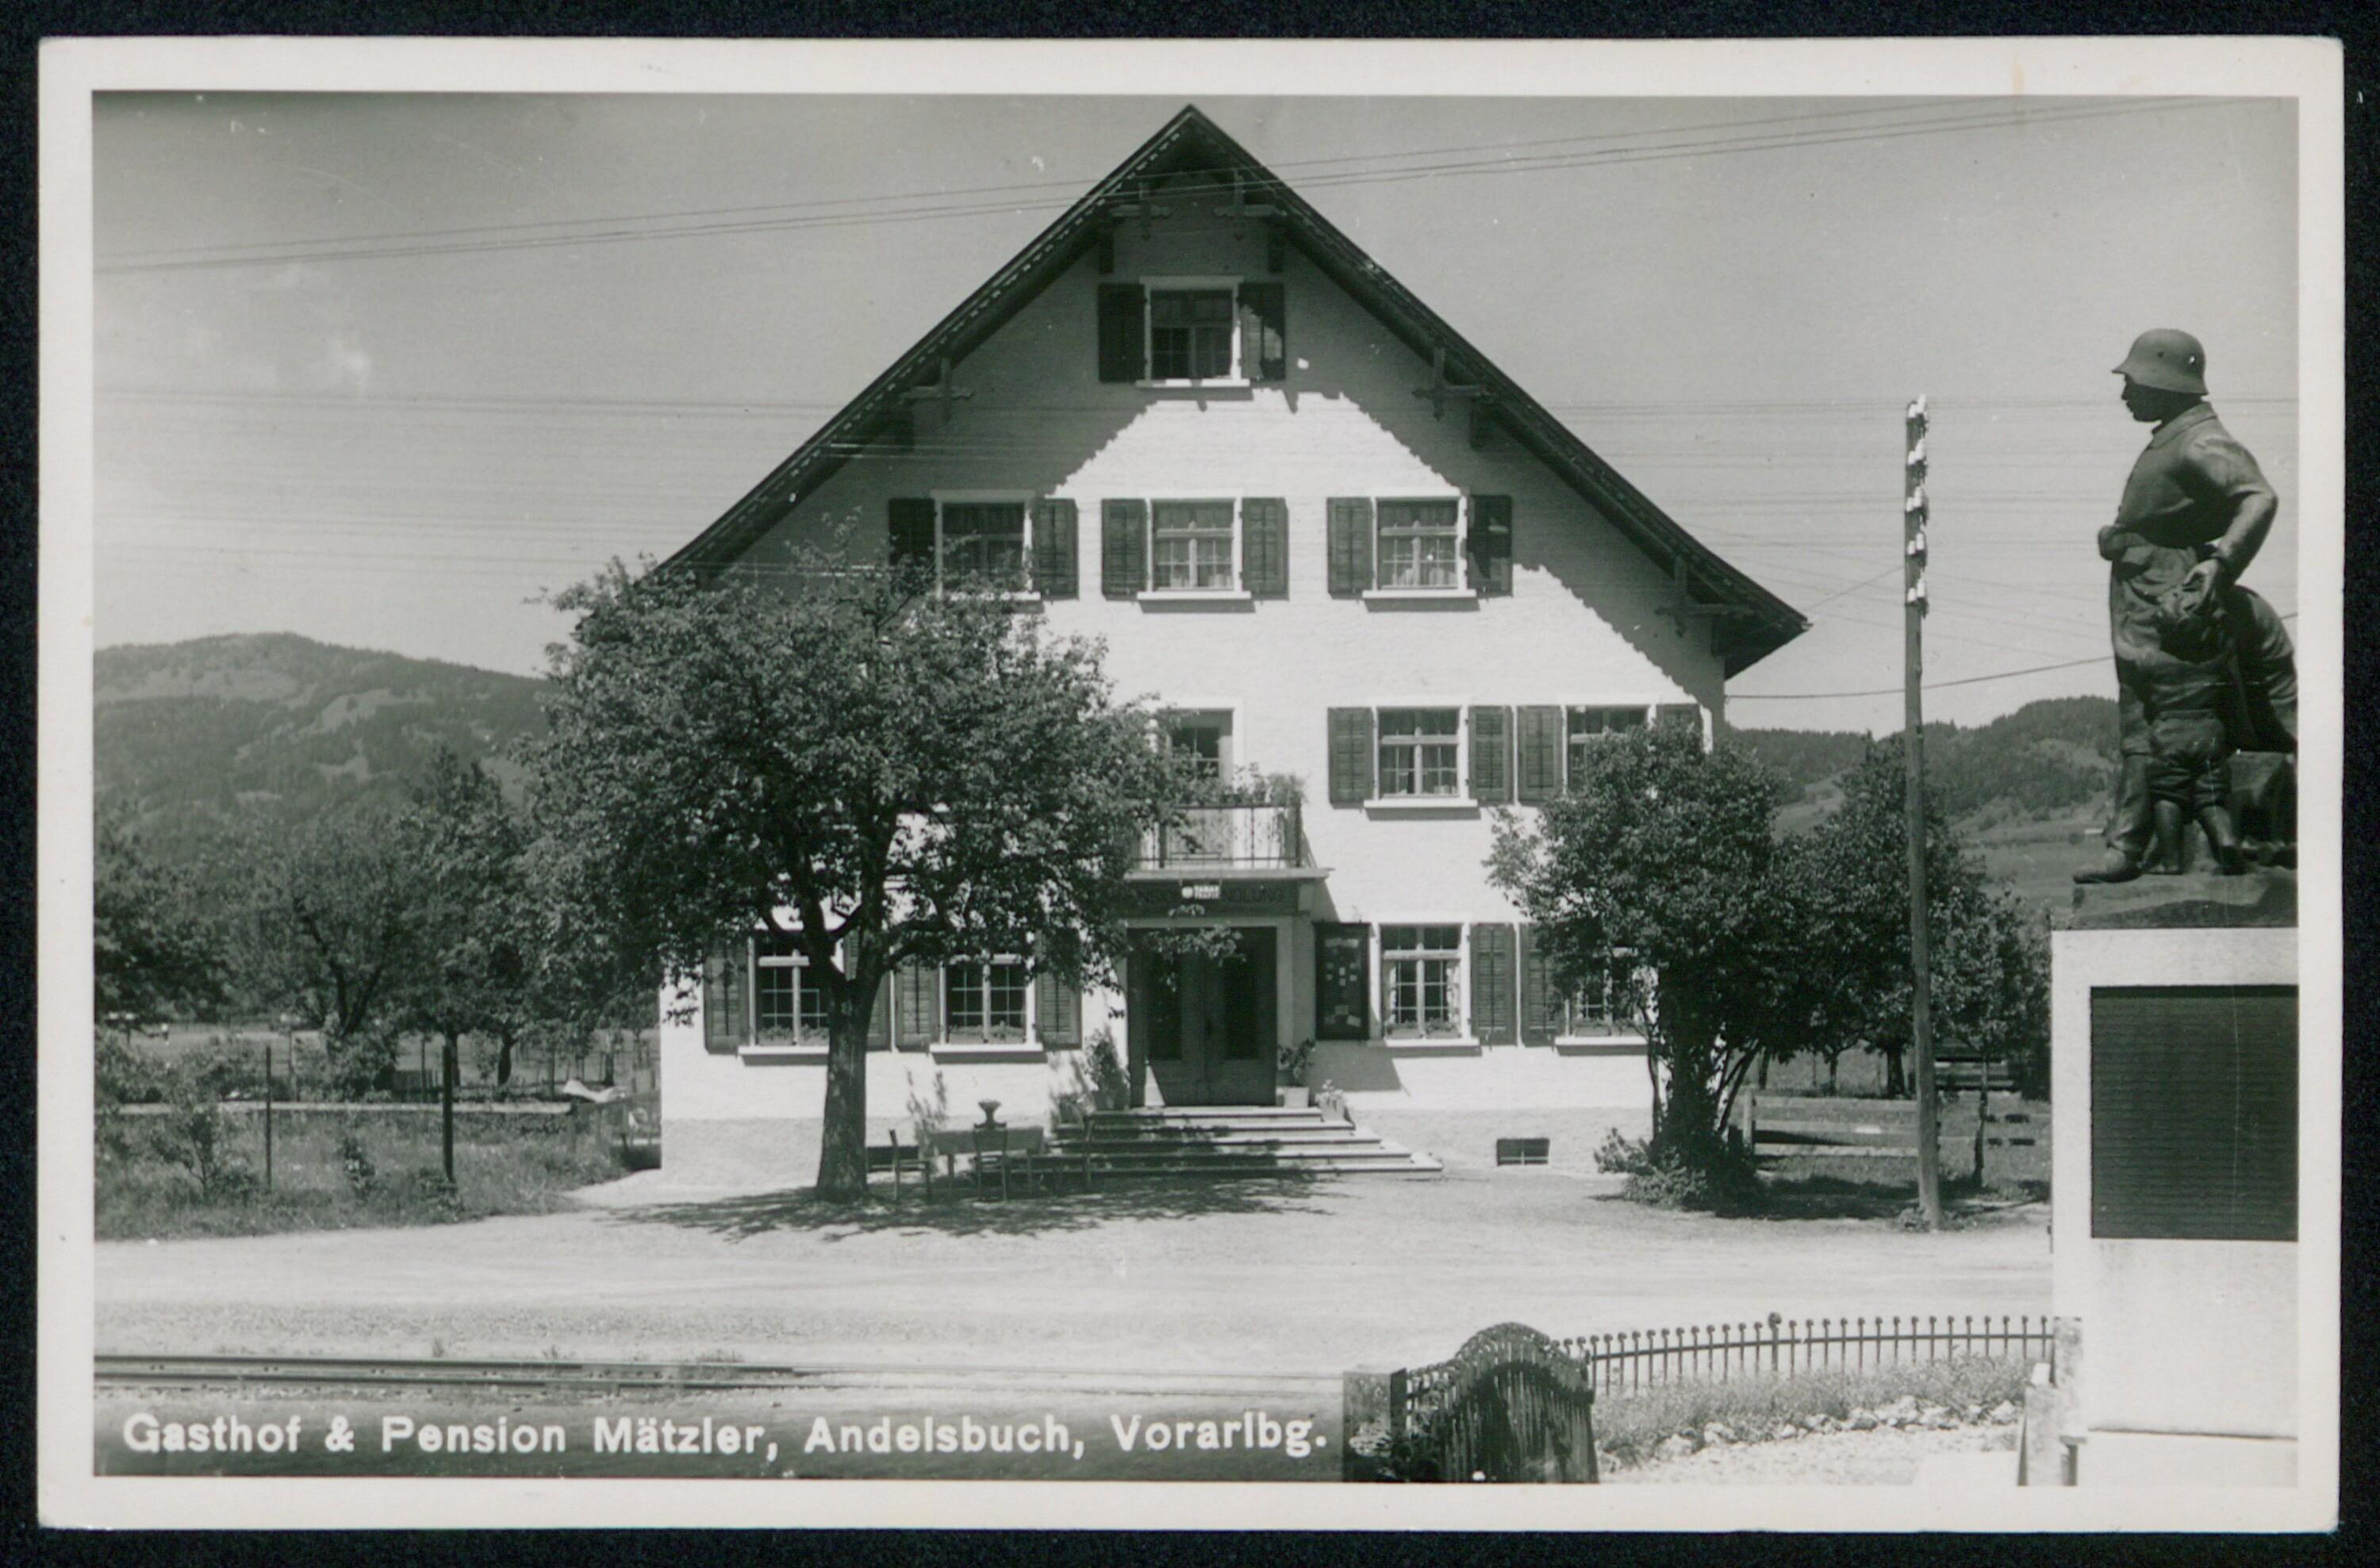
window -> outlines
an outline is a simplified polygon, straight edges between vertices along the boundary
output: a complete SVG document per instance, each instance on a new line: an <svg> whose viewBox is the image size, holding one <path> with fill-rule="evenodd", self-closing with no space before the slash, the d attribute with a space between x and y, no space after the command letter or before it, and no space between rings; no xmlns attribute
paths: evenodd
<svg viewBox="0 0 2380 1568"><path fill-rule="evenodd" d="M1026 1039L1028 980L1022 959L1002 956L980 960L955 960L944 969L946 1037L953 1043L1017 1043Z"/></svg>
<svg viewBox="0 0 2380 1568"><path fill-rule="evenodd" d="M754 1030L758 1037L824 1041L830 1032L824 989L806 983L807 959L798 951L798 938L791 934L775 933L754 939L750 948L753 966Z"/></svg>
<svg viewBox="0 0 2380 1568"><path fill-rule="evenodd" d="M1451 499L1427 501L1383 501L1378 503L1378 587L1385 588L1453 589L1461 585L1461 553L1457 503Z"/></svg>
<svg viewBox="0 0 2380 1568"><path fill-rule="evenodd" d="M943 501L940 507L940 559L943 582L963 582L973 585L1014 590L1026 587L1026 506L1018 501Z"/></svg>
<svg viewBox="0 0 2380 1568"><path fill-rule="evenodd" d="M1451 924L1382 927L1382 1014L1387 1036L1409 1038L1458 1034L1461 1016L1461 926Z"/></svg>
<svg viewBox="0 0 2380 1568"><path fill-rule="evenodd" d="M1378 790L1380 797L1455 796L1461 789L1460 709L1382 709L1378 715Z"/></svg>
<svg viewBox="0 0 2380 1568"><path fill-rule="evenodd" d="M1574 1034L1632 1032L1641 1027L1631 988L1633 971L1627 951L1615 951L1607 964L1587 975L1567 1002L1566 1032Z"/></svg>
<svg viewBox="0 0 2380 1568"><path fill-rule="evenodd" d="M1160 380L1228 379L1235 375L1235 308L1232 288L1227 287L1180 289L1150 288L1148 293L1148 379Z"/></svg>
<svg viewBox="0 0 2380 1568"><path fill-rule="evenodd" d="M1235 587L1233 504L1229 501L1157 501L1152 508L1152 590L1228 590Z"/></svg>
<svg viewBox="0 0 2380 1568"><path fill-rule="evenodd" d="M1232 770L1232 715L1224 710L1169 713L1160 730L1167 754L1179 761L1196 778L1220 782L1229 779Z"/></svg>
<svg viewBox="0 0 2380 1568"><path fill-rule="evenodd" d="M1647 715L1643 706L1585 706L1569 708L1567 715L1567 754L1569 773L1574 777L1584 770L1587 749L1601 737L1645 728Z"/></svg>

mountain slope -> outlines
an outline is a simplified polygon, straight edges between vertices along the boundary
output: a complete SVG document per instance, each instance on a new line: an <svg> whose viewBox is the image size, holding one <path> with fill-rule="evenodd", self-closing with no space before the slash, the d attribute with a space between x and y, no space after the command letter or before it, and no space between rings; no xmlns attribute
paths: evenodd
<svg viewBox="0 0 2380 1568"><path fill-rule="evenodd" d="M516 739L541 730L541 681L387 653L336 647L290 634L255 634L103 649L94 657L94 758L98 801L128 813L153 853L177 860L233 826L301 820L346 804L396 801L442 744L509 778L514 767L499 754Z"/></svg>

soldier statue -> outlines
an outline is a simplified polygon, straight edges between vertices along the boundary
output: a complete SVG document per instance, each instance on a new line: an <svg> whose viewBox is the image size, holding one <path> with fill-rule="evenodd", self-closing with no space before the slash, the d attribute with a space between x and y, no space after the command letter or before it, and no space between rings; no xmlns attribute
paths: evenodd
<svg viewBox="0 0 2380 1568"><path fill-rule="evenodd" d="M2224 428L2206 399L2204 351L2196 338L2176 330L2154 330L2141 334L2116 372L2123 377L2122 400L2134 419L2155 428L2126 484L2117 517L2098 533L2099 554L2110 563L2109 621L2119 687L2120 754L2116 797L2102 859L2073 873L2077 883L2124 883L2146 871L2179 871L2181 824L2198 820L2220 870L2235 873L2248 862L2226 790L2235 752L2294 754L2296 743L2296 685L2292 645L2278 617L2263 598L2238 583L2270 530L2278 503L2252 454ZM2270 799L2259 799L2255 858L2293 862L2293 824L2262 820L2285 814ZM2264 773L2268 796L2286 786L2286 765Z"/></svg>

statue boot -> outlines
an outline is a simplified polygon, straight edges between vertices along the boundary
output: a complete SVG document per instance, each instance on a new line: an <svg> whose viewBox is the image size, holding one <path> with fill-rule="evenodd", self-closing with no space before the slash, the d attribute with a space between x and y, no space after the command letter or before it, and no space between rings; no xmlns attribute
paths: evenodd
<svg viewBox="0 0 2380 1568"><path fill-rule="evenodd" d="M2154 803L2154 838L2144 869L2155 875L2178 875L2184 870L2183 814L2180 802L2163 799Z"/></svg>
<svg viewBox="0 0 2380 1568"><path fill-rule="evenodd" d="M2129 882L2142 875L2142 863L2121 849L2109 848L2098 862L2076 870L2070 874L2076 884L2117 884Z"/></svg>
<svg viewBox="0 0 2380 1568"><path fill-rule="evenodd" d="M2222 874L2240 875L2246 868L2246 859L2241 843L2228 811L2219 804L2204 807L2198 814L2198 820L2206 838L2211 852Z"/></svg>

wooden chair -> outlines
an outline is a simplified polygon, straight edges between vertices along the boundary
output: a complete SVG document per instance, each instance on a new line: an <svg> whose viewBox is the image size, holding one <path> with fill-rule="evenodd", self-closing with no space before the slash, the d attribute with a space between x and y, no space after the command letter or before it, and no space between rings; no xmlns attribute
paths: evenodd
<svg viewBox="0 0 2380 1568"><path fill-rule="evenodd" d="M1009 1196L1010 1154L1009 1129L1004 1124L987 1127L978 1124L971 1128L974 1155L974 1173L978 1196L984 1194L992 1176L996 1174L1003 1200Z"/></svg>

